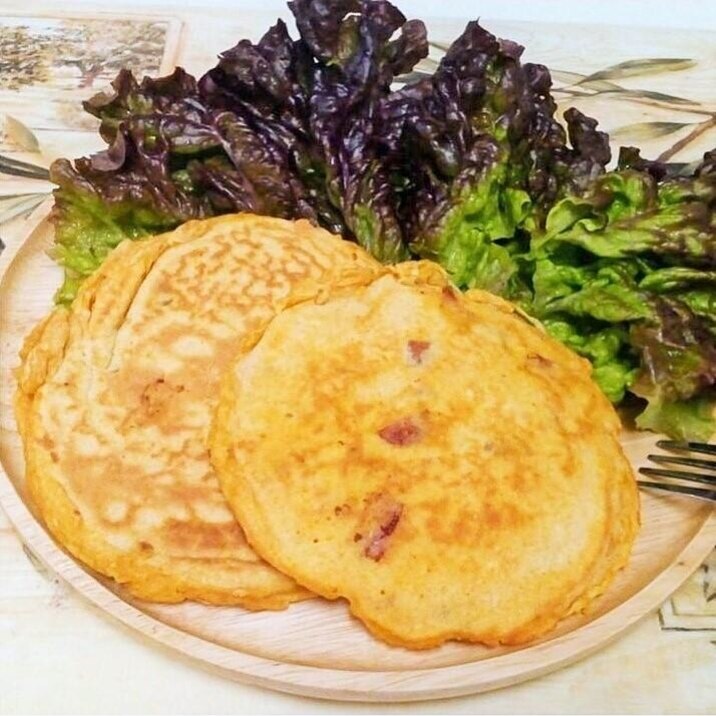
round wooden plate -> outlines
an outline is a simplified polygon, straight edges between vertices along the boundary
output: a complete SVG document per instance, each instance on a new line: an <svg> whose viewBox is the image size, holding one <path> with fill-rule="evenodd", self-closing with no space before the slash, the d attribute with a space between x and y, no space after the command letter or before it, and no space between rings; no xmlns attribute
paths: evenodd
<svg viewBox="0 0 716 716"><path fill-rule="evenodd" d="M211 607L198 604L162 605L142 603L127 597L114 585L83 568L54 543L36 517L26 499L23 478L23 458L12 409L13 373L22 339L49 308L61 274L45 253L52 240L52 230L46 219L48 206L43 206L28 219L19 239L13 240L0 257L0 464L0 501L23 541L44 563L99 608L145 636L231 678L279 690L323 698L374 701L403 701L442 698L497 688L543 674L593 652L660 605L699 565L716 543L716 524L710 504L667 494L642 494L643 524L630 564L588 615L568 619L545 639L521 648L490 648L454 643L424 652L412 652L375 641L349 614L344 604L315 600L295 605L283 612L251 613L238 608ZM624 434L624 446L636 467L654 447L655 437L647 433Z"/></svg>

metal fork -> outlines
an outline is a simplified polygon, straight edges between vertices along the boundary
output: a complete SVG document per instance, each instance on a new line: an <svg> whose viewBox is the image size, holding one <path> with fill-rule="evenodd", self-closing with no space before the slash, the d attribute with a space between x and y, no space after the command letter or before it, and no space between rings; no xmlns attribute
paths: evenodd
<svg viewBox="0 0 716 716"><path fill-rule="evenodd" d="M716 460L712 460L674 455L665 455L649 454L647 459L659 465L675 465L711 471L709 473L647 467L639 468L638 472L644 476L667 478L700 484L713 485L714 487L709 489L666 482L657 482L638 480L638 484L642 487L689 495L704 500L716 502ZM656 446L665 450L678 453L696 453L716 456L716 445L696 442L681 442L669 440L658 440Z"/></svg>

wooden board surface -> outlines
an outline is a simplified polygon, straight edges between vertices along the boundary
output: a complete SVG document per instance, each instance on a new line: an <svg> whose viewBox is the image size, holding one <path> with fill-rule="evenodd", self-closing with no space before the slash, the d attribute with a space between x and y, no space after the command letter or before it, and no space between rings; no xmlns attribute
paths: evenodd
<svg viewBox="0 0 716 716"><path fill-rule="evenodd" d="M229 677L285 691L327 698L390 701L427 699L483 691L538 676L590 653L658 606L696 569L716 542L716 522L709 504L670 495L642 494L643 526L630 564L589 615L568 619L548 638L527 647L491 649L454 643L426 652L412 652L378 643L351 617L343 604L315 601L298 604L281 613L252 613L236 608L220 608L188 603L181 605L153 605L133 601L105 581L85 571L50 539L25 502L22 456L11 407L17 352L23 336L49 309L60 272L45 253L53 237L46 219L47 205L30 216L22 230L5 239L9 247L0 257L0 460L0 502L29 549L52 570L102 610L150 638L172 648ZM654 446L654 436L645 433L625 435L625 445L632 462L638 466Z"/></svg>

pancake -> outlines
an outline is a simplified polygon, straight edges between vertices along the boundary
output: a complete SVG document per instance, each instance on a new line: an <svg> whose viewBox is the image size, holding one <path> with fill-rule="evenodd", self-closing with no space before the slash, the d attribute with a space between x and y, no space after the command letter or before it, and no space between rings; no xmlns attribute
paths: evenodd
<svg viewBox="0 0 716 716"><path fill-rule="evenodd" d="M509 303L478 290L463 296L426 264L413 264L320 303L306 302L277 315L253 349L238 359L225 378L210 441L213 461L228 500L257 553L310 590L329 599L346 598L353 613L381 640L411 648L429 648L451 639L489 644L519 644L539 637L567 615L586 609L627 561L638 526L638 499L634 476L618 441L620 424L615 411L590 378L590 365L526 320Z"/></svg>
<svg viewBox="0 0 716 716"><path fill-rule="evenodd" d="M125 586L135 597L164 603L190 599L217 604L235 604L254 609L279 608L312 595L262 561L248 545L224 499L209 460L207 438L223 369L245 341L251 343L276 313L292 303L327 294L335 287L368 281L383 269L360 248L301 221L291 222L246 214L187 223L173 232L139 242L125 242L114 251L98 271L86 281L70 309L58 308L28 337L23 350L16 405L19 427L24 440L29 491L51 533L77 558Z"/></svg>

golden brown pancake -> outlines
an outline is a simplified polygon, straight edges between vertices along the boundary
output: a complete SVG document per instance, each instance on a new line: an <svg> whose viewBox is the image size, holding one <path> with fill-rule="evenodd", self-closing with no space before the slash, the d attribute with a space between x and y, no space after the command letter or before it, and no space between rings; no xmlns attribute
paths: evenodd
<svg viewBox="0 0 716 716"><path fill-rule="evenodd" d="M59 308L27 338L19 378L17 416L24 442L30 492L51 532L70 552L91 567L123 584L134 596L149 600L173 602L189 599L254 608L281 608L310 594L256 557L223 498L209 459L207 436L224 368L244 342L251 343L276 313L292 303L330 293L334 288L368 281L383 269L361 249L307 223L238 215L188 223L170 234L120 245L81 289L70 310Z"/></svg>
<svg viewBox="0 0 716 716"><path fill-rule="evenodd" d="M489 644L526 642L544 633L566 616L585 609L627 561L638 525L638 498L633 474L618 441L620 425L614 410L590 378L590 365L521 317L509 303L477 290L461 296L427 264L413 264L364 286L352 288L322 304L306 301L277 315L256 345L227 373L211 437L212 457L228 500L256 551L274 566L320 596L348 599L352 611L378 638L411 648L429 648L451 639Z"/></svg>

